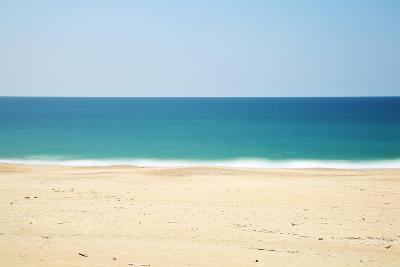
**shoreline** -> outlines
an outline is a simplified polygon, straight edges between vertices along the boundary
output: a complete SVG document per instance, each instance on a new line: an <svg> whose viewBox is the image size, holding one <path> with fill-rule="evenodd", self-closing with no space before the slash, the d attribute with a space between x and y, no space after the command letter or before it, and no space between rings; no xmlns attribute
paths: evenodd
<svg viewBox="0 0 400 267"><path fill-rule="evenodd" d="M0 266L127 266L132 263L148 266L327 266L396 266L400 261L400 194L400 169L362 169L352 170L330 169L270 169L215 167L193 167L77 166L49 166L0 164L0 176L2 184L0 188Z"/></svg>
<svg viewBox="0 0 400 267"><path fill-rule="evenodd" d="M81 159L45 158L37 157L39 158L15 159L8 159L0 158L0 164L42 165L43 166L68 166L72 167L87 166L97 167L118 166L154 167L158 168L169 167L213 167L236 168L278 169L316 169L316 168L331 169L400 169L400 159L380 160L299 160L295 159L287 160L273 160L253 158L243 158L227 160L189 160L145 159Z"/></svg>

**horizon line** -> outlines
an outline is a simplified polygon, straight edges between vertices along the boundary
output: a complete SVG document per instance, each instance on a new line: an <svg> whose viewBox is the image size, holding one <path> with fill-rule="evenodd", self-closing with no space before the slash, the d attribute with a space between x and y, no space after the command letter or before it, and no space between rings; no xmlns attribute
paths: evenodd
<svg viewBox="0 0 400 267"><path fill-rule="evenodd" d="M32 96L34 95L18 96L6 95L4 96L0 95L0 98L372 98L376 97L383 98L396 97L400 97L400 95L375 95L377 96L371 95L365 95L359 96L355 95L351 96L53 96L49 95L45 96Z"/></svg>

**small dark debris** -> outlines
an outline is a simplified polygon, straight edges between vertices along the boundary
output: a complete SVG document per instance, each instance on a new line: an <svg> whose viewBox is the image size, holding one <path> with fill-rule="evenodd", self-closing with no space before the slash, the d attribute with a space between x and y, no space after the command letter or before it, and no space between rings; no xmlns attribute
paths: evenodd
<svg viewBox="0 0 400 267"><path fill-rule="evenodd" d="M118 259L115 257L113 257L114 262L116 260Z"/></svg>
<svg viewBox="0 0 400 267"><path fill-rule="evenodd" d="M256 262L258 262L257 258L255 261Z"/></svg>
<svg viewBox="0 0 400 267"><path fill-rule="evenodd" d="M30 197L28 196L23 197L26 199L30 199Z"/></svg>
<svg viewBox="0 0 400 267"><path fill-rule="evenodd" d="M319 238L317 239L319 240L323 240L323 238L321 237Z"/></svg>
<svg viewBox="0 0 400 267"><path fill-rule="evenodd" d="M79 255L84 257L88 257L89 256L85 253L78 253Z"/></svg>
<svg viewBox="0 0 400 267"><path fill-rule="evenodd" d="M387 249L391 248L391 245L389 245L384 247Z"/></svg>
<svg viewBox="0 0 400 267"><path fill-rule="evenodd" d="M360 237L348 237L345 239L354 240L358 240L362 238Z"/></svg>

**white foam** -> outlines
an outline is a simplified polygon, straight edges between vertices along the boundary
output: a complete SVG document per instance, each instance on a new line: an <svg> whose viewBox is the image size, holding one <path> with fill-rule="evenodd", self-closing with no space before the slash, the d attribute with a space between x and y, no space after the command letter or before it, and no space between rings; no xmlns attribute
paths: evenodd
<svg viewBox="0 0 400 267"><path fill-rule="evenodd" d="M102 166L125 165L132 166L155 167L181 167L204 166L234 167L253 168L327 168L350 169L371 169L394 168L400 168L400 159L390 160L347 161L337 160L278 160L256 159L243 159L223 160L207 161L185 160L172 160L150 159L84 159L80 160L74 159L68 159L61 157L41 157L43 156L20 159L0 159L1 163L25 164L34 165L51 165L74 166Z"/></svg>

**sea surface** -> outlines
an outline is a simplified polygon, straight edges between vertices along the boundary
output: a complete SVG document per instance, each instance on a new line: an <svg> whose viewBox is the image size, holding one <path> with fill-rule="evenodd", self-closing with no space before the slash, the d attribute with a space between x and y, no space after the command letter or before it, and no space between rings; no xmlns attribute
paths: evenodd
<svg viewBox="0 0 400 267"><path fill-rule="evenodd" d="M166 166L173 165L220 165L250 167L372 167L400 167L400 97L330 98L64 98L42 97L0 97L0 162L64 164L79 165L104 165L121 164Z"/></svg>

